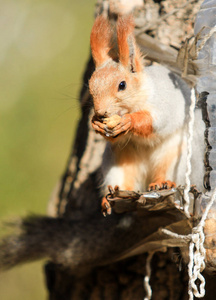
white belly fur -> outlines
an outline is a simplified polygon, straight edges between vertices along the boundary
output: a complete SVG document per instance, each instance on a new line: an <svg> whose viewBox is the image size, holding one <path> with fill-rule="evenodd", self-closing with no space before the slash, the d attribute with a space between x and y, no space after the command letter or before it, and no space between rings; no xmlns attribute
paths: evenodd
<svg viewBox="0 0 216 300"><path fill-rule="evenodd" d="M154 181L155 174L157 174L159 168L165 164L167 159L171 158L172 161L169 165L166 171L165 180L169 180L174 181L177 185L185 185L186 162L187 150L187 125L185 127L174 134L168 137L162 142L153 147L147 145L141 142L142 138L140 137L134 137L126 145L119 143L112 144L108 143L104 154L102 166L103 185L102 194L107 193L107 185L113 186L118 185L121 190L127 189L128 183L125 187L125 181L132 183L131 190L138 191L145 191L150 183ZM194 135L192 149L192 156L191 163L192 167L191 178L191 184L195 184L199 190L203 190L203 182L204 166L203 162L204 154L204 140L203 136L204 128L205 127L201 117L201 113L198 109L195 114ZM125 163L121 164L121 158L125 156ZM129 158L127 162L127 157Z"/></svg>

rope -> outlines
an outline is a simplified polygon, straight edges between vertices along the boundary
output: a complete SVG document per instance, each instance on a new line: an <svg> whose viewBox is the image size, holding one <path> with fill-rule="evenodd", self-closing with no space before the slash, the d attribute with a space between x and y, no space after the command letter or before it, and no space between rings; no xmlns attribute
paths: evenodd
<svg viewBox="0 0 216 300"><path fill-rule="evenodd" d="M146 262L146 276L144 278L144 287L146 292L146 296L145 296L144 300L150 300L152 296L152 290L150 285L151 269L151 261L153 256L155 252L149 252L148 255Z"/></svg>
<svg viewBox="0 0 216 300"><path fill-rule="evenodd" d="M205 278L201 274L205 267L205 261L204 263L205 255L205 251L204 244L205 236L203 230L205 225L205 221L211 208L213 204L216 200L216 187L212 194L211 198L201 219L198 225L194 227L191 234L185 235L180 235L176 233L170 231L166 229L160 229L163 233L171 237L171 238L184 240L187 244L189 241L189 262L188 267L189 283L188 288L189 300L193 300L194 294L198 298L204 297L205 293ZM196 279L200 279L199 291L196 283Z"/></svg>
<svg viewBox="0 0 216 300"><path fill-rule="evenodd" d="M189 260L188 269L189 281L188 288L189 300L193 300L194 295L198 298L204 297L205 293L205 278L201 274L205 267L205 256L206 252L204 246L204 242L205 238L204 231L205 221L210 210L216 198L216 188L215 188L212 195L210 200L202 217L198 225L192 229L191 240L189 246ZM190 181L189 177L191 172L191 162L192 142L193 134L194 114L195 104L196 102L195 91L196 90L192 89L191 96L191 102L189 116L188 144L187 153L187 161L186 184L186 188L184 192L185 203L184 208L185 213L189 216L189 199ZM197 49L197 54L200 51L212 34L216 32L216 25L210 31L208 35L205 36ZM199 291L196 282L198 278L200 280Z"/></svg>
<svg viewBox="0 0 216 300"><path fill-rule="evenodd" d="M205 221L210 210L212 206L216 199L216 188L215 188L212 195L210 200L202 217L197 227L194 227L192 233L192 238L189 247L189 255L190 261L188 266L189 284L189 291L188 289L189 296L189 300L192 300L194 295L198 298L204 297L205 293L205 279L201 274L205 267L205 254L206 252L204 246L205 235L203 230L205 225ZM200 281L199 292L196 283L197 278L198 280L199 278Z"/></svg>
<svg viewBox="0 0 216 300"><path fill-rule="evenodd" d="M194 118L194 113L196 101L195 91L194 87L191 92L191 103L189 113L188 135L187 152L186 170L185 181L184 200L185 200L184 209L185 213L188 218L190 218L189 208L190 200L189 196L190 186L191 163L192 149L193 134Z"/></svg>
<svg viewBox="0 0 216 300"><path fill-rule="evenodd" d="M216 187L212 195L210 200L203 215L198 225L192 229L192 233L188 235L179 235L168 230L162 228L162 232L170 236L170 237L184 240L185 242L189 242L189 254L188 273L189 279L188 288L189 300L193 300L195 295L198 298L204 297L205 293L205 278L201 274L205 267L205 256L206 252L204 246L204 242L205 238L204 231L205 221L210 210L216 198ZM195 91L196 90L192 89L191 94L191 102L189 114L188 134L187 155L187 167L185 179L186 183L184 193L184 198L185 202L184 207L185 214L190 218L189 208L190 200L189 196L190 184L191 164L192 148L193 133L194 117L194 113L196 100ZM200 282L199 287L199 290L196 282L198 278Z"/></svg>
<svg viewBox="0 0 216 300"><path fill-rule="evenodd" d="M204 241L203 236L204 238L203 228L200 228L200 231L195 232L194 228L193 227L193 232L191 236L191 241L189 245L189 254L188 273L189 279L188 288L189 300L193 300L194 296L194 295L198 298L204 297L205 293L205 279L201 274L205 267L205 261L204 263L205 255L205 249L203 245ZM199 290L196 284L196 279L200 279L200 283Z"/></svg>
<svg viewBox="0 0 216 300"><path fill-rule="evenodd" d="M188 273L189 279L188 288L189 300L193 300L194 295L199 298L205 296L205 278L201 274L205 267L205 263L204 261L205 257L205 253L204 242L205 238L203 230L207 215L206 213L204 221L200 222L198 226L192 229L191 240L189 246L189 256ZM195 89L193 88L191 92L191 103L189 113L188 135L187 152L187 166L185 178L186 186L185 185L184 196L185 201L184 208L185 213L189 219L190 218L189 207L190 202L189 193L190 188L191 160L192 152L193 130L194 122L195 108L196 100ZM197 278L200 280L199 292L196 283Z"/></svg>

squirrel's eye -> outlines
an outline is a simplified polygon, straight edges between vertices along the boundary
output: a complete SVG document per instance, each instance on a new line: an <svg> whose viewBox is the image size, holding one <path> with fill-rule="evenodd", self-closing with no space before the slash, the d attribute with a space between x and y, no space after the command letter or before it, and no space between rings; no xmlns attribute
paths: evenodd
<svg viewBox="0 0 216 300"><path fill-rule="evenodd" d="M127 89L126 88L126 81L121 81L123 82L120 82L118 89L120 91Z"/></svg>

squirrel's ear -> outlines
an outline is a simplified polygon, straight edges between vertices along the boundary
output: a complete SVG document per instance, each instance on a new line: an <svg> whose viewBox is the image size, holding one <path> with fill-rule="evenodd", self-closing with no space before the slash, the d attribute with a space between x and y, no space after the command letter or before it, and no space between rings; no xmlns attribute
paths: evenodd
<svg viewBox="0 0 216 300"><path fill-rule="evenodd" d="M101 15L96 18L91 32L90 41L91 49L93 58L96 66L97 67L104 63L104 62L110 58L108 54L111 49L112 30L109 22L105 16Z"/></svg>
<svg viewBox="0 0 216 300"><path fill-rule="evenodd" d="M117 23L117 38L118 42L119 60L124 66L128 66L131 70L133 72L139 72L143 70L142 60L139 48L137 47L135 39L133 32L134 28L134 23L132 14L127 16L119 17Z"/></svg>

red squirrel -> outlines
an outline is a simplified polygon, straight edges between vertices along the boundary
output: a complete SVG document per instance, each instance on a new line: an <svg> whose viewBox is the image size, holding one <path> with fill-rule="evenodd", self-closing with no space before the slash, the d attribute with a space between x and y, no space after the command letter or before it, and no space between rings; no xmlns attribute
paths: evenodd
<svg viewBox="0 0 216 300"><path fill-rule="evenodd" d="M100 15L96 19L91 32L90 40L92 55L95 65L95 70L89 81L89 89L92 96L95 114L92 119L92 125L95 131L103 136L108 142L105 150L101 169L103 182L101 189L103 198L102 203L102 210L104 215L111 213L111 208L105 197L107 185L117 186L121 189L128 190L140 191L174 187L185 182L188 114L190 102L190 89L182 79L161 65L144 67L142 57L133 33L134 25L132 16L119 17L116 28L118 49L118 59L112 57L112 42L114 33L110 23L104 16ZM199 188L202 187L204 142L203 134L204 128L200 109L196 109L194 141L192 164L197 160L195 169L190 178Z"/></svg>

